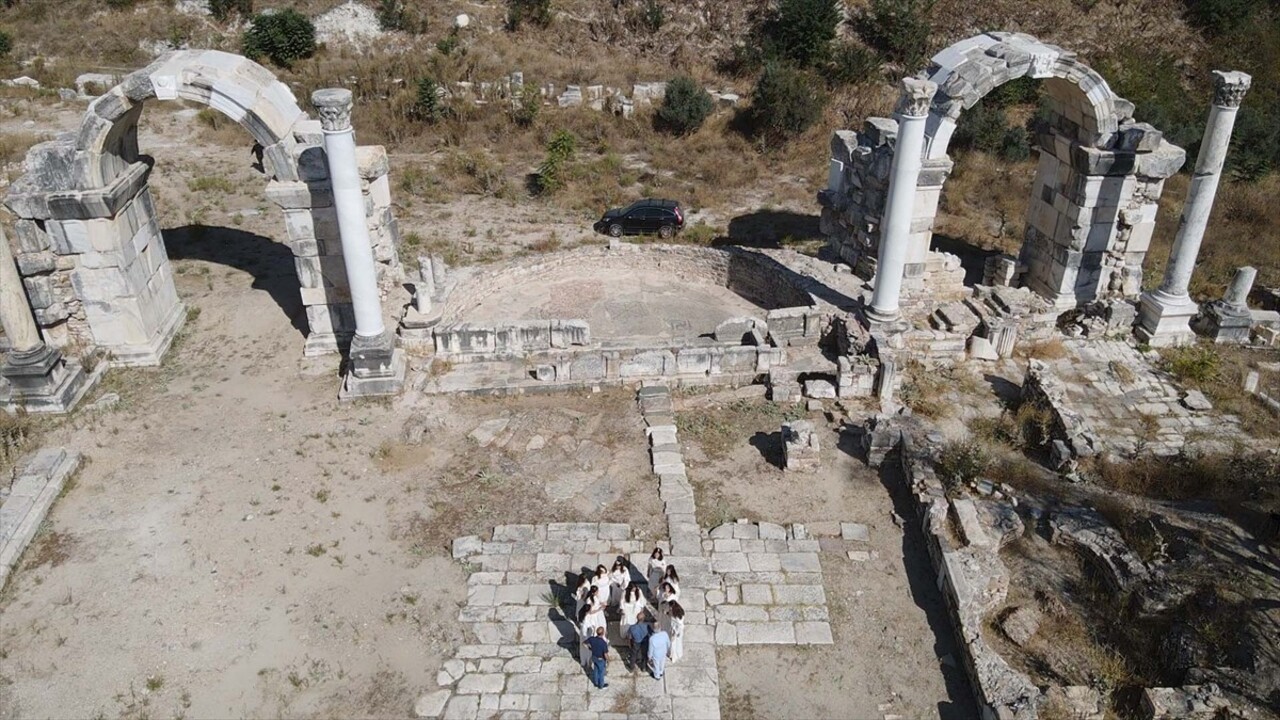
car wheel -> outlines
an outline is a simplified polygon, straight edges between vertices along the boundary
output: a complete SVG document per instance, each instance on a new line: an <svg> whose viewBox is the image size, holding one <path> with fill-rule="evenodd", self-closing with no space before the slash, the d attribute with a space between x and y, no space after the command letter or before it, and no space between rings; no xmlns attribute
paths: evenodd
<svg viewBox="0 0 1280 720"><path fill-rule="evenodd" d="M669 225L663 225L659 230L659 236L664 239L668 239L672 238L675 233L674 227Z"/></svg>
<svg viewBox="0 0 1280 720"><path fill-rule="evenodd" d="M622 237L623 233L623 229L621 225L617 224L613 224L608 228L608 232L609 236L616 238Z"/></svg>

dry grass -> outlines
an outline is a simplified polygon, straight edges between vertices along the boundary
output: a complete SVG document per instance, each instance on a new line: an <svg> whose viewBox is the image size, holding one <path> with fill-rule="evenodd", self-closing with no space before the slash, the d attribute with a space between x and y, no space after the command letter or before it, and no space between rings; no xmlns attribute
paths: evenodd
<svg viewBox="0 0 1280 720"><path fill-rule="evenodd" d="M803 417L804 411L800 405L784 406L773 402L737 400L722 406L694 408L677 412L676 421L681 437L697 443L709 459L716 460L726 457L736 447L746 444L750 437L757 433L778 433L783 422Z"/></svg>
<svg viewBox="0 0 1280 720"><path fill-rule="evenodd" d="M1243 382L1247 374L1261 362L1274 361L1275 352L1226 345L1220 346L1206 343L1162 351L1161 367L1175 376L1182 384L1201 391L1209 398L1217 412L1235 415L1240 418L1242 429L1256 437L1280 437L1280 422L1275 413L1258 398L1243 389Z"/></svg>

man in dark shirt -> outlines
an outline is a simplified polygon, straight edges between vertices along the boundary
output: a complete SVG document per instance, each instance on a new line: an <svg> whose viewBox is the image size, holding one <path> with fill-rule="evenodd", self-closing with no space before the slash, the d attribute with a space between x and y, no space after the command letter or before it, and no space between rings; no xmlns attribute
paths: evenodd
<svg viewBox="0 0 1280 720"><path fill-rule="evenodd" d="M605 681L607 661L607 655L609 644L605 637L606 631L604 627L599 627L597 631L597 635L587 640L592 656L592 682L599 690L609 686Z"/></svg>
<svg viewBox="0 0 1280 720"><path fill-rule="evenodd" d="M647 664L648 650L648 641L653 629L647 613L642 613L636 622L629 628L628 633L630 645L630 658L633 671L637 669L644 669Z"/></svg>

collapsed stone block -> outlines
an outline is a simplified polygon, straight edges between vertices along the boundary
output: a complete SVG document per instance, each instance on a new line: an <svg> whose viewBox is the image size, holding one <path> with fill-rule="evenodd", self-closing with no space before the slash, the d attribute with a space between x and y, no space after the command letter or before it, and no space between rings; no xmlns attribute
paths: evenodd
<svg viewBox="0 0 1280 720"><path fill-rule="evenodd" d="M812 423L808 421L801 420L783 424L781 432L784 452L784 470L807 472L815 470L820 466L819 442Z"/></svg>
<svg viewBox="0 0 1280 720"><path fill-rule="evenodd" d="M1205 720L1218 717L1220 712L1230 708L1230 703L1221 693L1220 689L1214 684L1199 686L1186 686L1179 688L1148 688L1143 691L1142 700L1142 717L1151 720Z"/></svg>

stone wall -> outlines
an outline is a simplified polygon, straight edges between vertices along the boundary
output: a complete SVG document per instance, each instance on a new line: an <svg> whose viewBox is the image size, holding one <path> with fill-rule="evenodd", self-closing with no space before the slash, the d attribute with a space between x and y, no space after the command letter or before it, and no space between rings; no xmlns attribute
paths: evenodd
<svg viewBox="0 0 1280 720"><path fill-rule="evenodd" d="M1036 144L1040 159L1028 209L1024 244L1019 263L1021 282L1063 309L1102 299L1118 297L1136 298L1141 289L1142 265L1154 226L1156 205L1165 179L1183 166L1184 150L1164 141L1161 132L1132 118L1133 104L1113 94L1105 81L1070 52L1023 34L994 32L966 39L935 55L925 75L939 86L926 126L926 148L913 206L904 288L921 285L943 186L953 165L946 152L959 115L1000 84L1025 76L1044 80L1047 114L1037 129ZM832 138L828 188L819 194L823 229L834 252L865 278L873 275L897 130L896 119L869 118L860 132L837 131Z"/></svg>
<svg viewBox="0 0 1280 720"><path fill-rule="evenodd" d="M492 326L487 326L470 323L450 323L436 327L433 332L435 352L456 362L466 356L478 361L521 356L527 353L589 345L591 341L589 325L585 320L536 320Z"/></svg>
<svg viewBox="0 0 1280 720"><path fill-rule="evenodd" d="M588 246L565 251L517 259L495 269L485 265L455 270L456 283L442 312L444 321L465 321L467 311L495 293L513 284L534 280L542 275L565 268L588 271L607 268L658 269L680 280L728 287L766 310L816 305L815 299L802 288L804 278L775 260L761 253L739 248L716 248L676 245L647 244L641 245L623 244L615 248Z"/></svg>
<svg viewBox="0 0 1280 720"><path fill-rule="evenodd" d="M262 166L269 182L266 195L283 208L309 324L308 355L334 351L354 327L319 123L308 118L290 91L267 70L243 57L216 51L184 51L169 54L133 74L90 104L79 131L33 147L26 158L24 174L10 188L4 202L18 218L12 243L43 336L54 346L101 347L120 365L157 365L186 315L179 300L148 185L151 160L139 153L136 124L147 100L184 100L208 105L243 125L262 149ZM398 274L398 231L392 215L386 156L382 148L360 148L358 154L374 251L389 280Z"/></svg>

